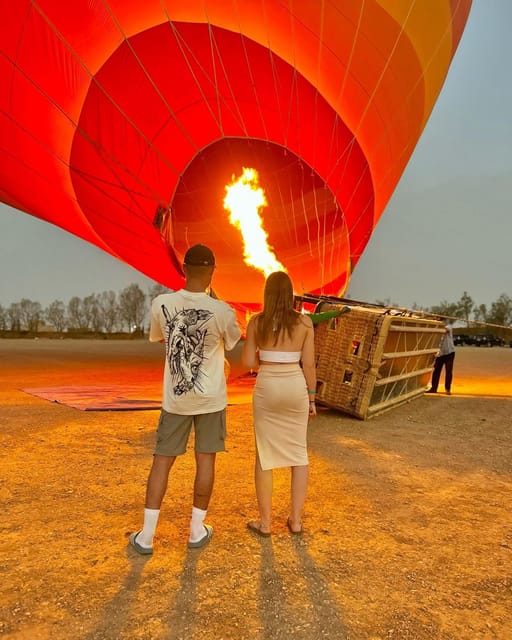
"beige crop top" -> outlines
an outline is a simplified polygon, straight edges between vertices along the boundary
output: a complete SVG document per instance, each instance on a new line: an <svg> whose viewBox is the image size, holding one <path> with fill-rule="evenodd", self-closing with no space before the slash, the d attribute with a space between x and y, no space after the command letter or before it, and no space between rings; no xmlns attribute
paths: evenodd
<svg viewBox="0 0 512 640"><path fill-rule="evenodd" d="M259 359L269 362L284 363L291 363L300 361L301 356L301 352L289 352L279 351L263 350L259 349Z"/></svg>

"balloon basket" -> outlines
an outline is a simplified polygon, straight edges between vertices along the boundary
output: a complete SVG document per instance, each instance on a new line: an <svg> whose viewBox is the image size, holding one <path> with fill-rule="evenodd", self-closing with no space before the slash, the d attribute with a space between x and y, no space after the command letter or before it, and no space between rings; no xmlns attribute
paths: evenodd
<svg viewBox="0 0 512 640"><path fill-rule="evenodd" d="M430 380L434 362L444 330L443 322L415 316L414 312L387 308L352 306L345 301L338 303L328 302L321 303L321 312L343 309L343 313L315 326L315 343L317 378L317 402L365 420L415 398L423 394Z"/></svg>

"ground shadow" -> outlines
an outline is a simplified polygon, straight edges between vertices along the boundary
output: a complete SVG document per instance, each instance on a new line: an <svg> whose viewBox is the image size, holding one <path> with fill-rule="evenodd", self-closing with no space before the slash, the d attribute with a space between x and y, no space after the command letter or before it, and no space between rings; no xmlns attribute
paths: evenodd
<svg viewBox="0 0 512 640"><path fill-rule="evenodd" d="M308 632L307 638L323 638L335 640L342 640L350 638L349 630L343 620L337 603L330 592L329 581L318 567L309 554L306 540L301 536L293 536L292 543L300 565L300 574L306 577L306 585L310 603L314 612L312 622ZM342 567L341 574L346 573L346 569ZM344 564L342 560L338 558L336 562Z"/></svg>
<svg viewBox="0 0 512 640"><path fill-rule="evenodd" d="M196 618L197 590L197 564L201 554L196 550L192 550L187 553L183 564L182 570L179 576L175 599L170 609L170 613L167 623L168 631L165 637L168 640L185 640L193 637Z"/></svg>
<svg viewBox="0 0 512 640"><path fill-rule="evenodd" d="M293 638L300 640L310 640L314 638L323 638L341 640L348 637L345 626L340 617L337 604L330 594L328 583L309 555L303 539L295 536L292 540L300 565L297 576L297 587L287 584L283 577L284 572L289 575L289 567L283 567L282 573L276 561L271 539L261 540L261 557L258 604L260 620L262 625L262 637L277 640ZM304 602L304 579L306 592L306 602Z"/></svg>
<svg viewBox="0 0 512 640"><path fill-rule="evenodd" d="M83 640L96 640L99 638L109 638L116 639L122 636L123 630L130 626L129 621L133 601L141 580L141 576L146 564L151 558L151 556L134 556L135 552L129 546L126 553L128 558L131 563L131 567L115 596L104 606L101 619L93 629L83 636Z"/></svg>

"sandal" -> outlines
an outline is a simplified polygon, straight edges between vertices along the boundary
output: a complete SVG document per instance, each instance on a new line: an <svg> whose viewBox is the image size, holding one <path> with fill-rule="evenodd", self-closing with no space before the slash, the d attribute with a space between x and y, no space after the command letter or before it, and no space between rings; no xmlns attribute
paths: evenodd
<svg viewBox="0 0 512 640"><path fill-rule="evenodd" d="M251 521L247 523L247 529L253 533L257 534L258 536L266 538L271 536L271 532L265 532L261 530L261 523L260 523L256 521Z"/></svg>
<svg viewBox="0 0 512 640"><path fill-rule="evenodd" d="M188 544L188 548L191 549L201 548L210 542L213 535L213 527L207 524L203 524L206 534L198 541L193 542L189 541Z"/></svg>
<svg viewBox="0 0 512 640"><path fill-rule="evenodd" d="M153 547L147 547L143 546L137 541L137 537L140 535L141 531L130 534L129 539L129 543L139 554L144 555L151 555L153 552Z"/></svg>

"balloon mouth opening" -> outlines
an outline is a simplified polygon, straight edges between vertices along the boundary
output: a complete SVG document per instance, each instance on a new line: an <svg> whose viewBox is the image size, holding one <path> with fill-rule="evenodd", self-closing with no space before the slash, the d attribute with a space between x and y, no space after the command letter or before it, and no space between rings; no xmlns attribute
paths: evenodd
<svg viewBox="0 0 512 640"><path fill-rule="evenodd" d="M230 212L224 206L228 186L249 167L258 173L258 187L263 190L266 204L258 210L268 246L281 266L304 291L318 287L319 272L326 267L322 263L322 256L331 255L335 246L340 259L332 263L330 273L325 281L332 280L346 267L345 262L348 251L348 238L344 218L334 195L321 178L303 159L281 145L254 139L225 138L206 147L191 161L179 180L172 201L172 243L177 256L183 255L189 246L205 240L215 251L218 267L215 279L216 291L233 290L233 276L244 283L238 297L247 300L261 295L266 273L248 264L244 257L244 242L240 229L230 221Z"/></svg>

